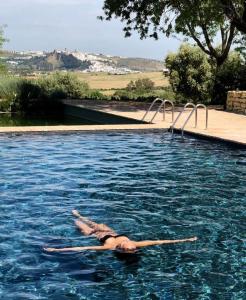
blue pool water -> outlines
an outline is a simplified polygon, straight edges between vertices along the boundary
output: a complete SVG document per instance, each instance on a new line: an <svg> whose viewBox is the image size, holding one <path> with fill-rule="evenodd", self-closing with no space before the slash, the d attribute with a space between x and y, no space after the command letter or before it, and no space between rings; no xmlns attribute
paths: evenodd
<svg viewBox="0 0 246 300"><path fill-rule="evenodd" d="M171 140L169 134L131 133L104 133L98 134L0 136L0 299L8 300L41 299L75 300L80 299L168 299L244 299L245 229L246 173L246 151L227 147L223 145L190 139L183 141L179 138ZM120 233L126 233L135 240L149 239L184 238L197 235L199 239L196 243L157 246L146 248L136 255L126 258L119 257L113 252L92 252L56 254L49 254L42 251L43 246L58 247L84 245L99 245L92 237L83 237L74 227L74 219L70 213L73 208L99 222L105 222Z"/></svg>

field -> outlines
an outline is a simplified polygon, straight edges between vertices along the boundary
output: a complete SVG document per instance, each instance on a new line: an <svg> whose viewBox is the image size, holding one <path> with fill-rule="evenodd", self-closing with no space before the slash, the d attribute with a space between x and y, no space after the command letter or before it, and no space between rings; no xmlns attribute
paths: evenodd
<svg viewBox="0 0 246 300"><path fill-rule="evenodd" d="M164 77L163 73L161 72L148 72L131 74L121 75L112 75L105 73L80 73L78 72L77 74L80 79L81 80L85 81L89 84L91 88L95 89L104 90L104 94L110 95L114 93L115 90L120 89L124 89L131 80L136 80L142 78L148 78L155 82L155 87L164 87L169 85L168 79Z"/></svg>
<svg viewBox="0 0 246 300"><path fill-rule="evenodd" d="M153 72L144 72L136 73L121 75L114 75L106 73L101 72L95 73L91 73L73 72L77 76L79 80L84 81L88 83L91 89L99 90L103 94L106 96L112 96L116 91L125 89L130 81L133 81L144 78L148 78L152 80L155 84L155 88L154 90L157 97L161 96L163 93L163 88L169 86L169 82L168 77L165 77L163 73L159 71ZM33 79L40 76L40 74L33 76L25 76L29 79ZM52 74L53 72L45 74Z"/></svg>

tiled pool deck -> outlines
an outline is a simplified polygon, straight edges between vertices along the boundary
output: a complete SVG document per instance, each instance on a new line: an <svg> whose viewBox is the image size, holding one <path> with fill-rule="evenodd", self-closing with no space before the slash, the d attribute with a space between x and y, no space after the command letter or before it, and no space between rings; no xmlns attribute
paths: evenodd
<svg viewBox="0 0 246 300"><path fill-rule="evenodd" d="M194 118L193 116L185 128L185 132L205 137L240 144L238 145L246 146L246 116L212 109L209 110L209 118L208 129L204 129L205 125L205 111L201 109L198 114L198 124L197 128L194 128ZM171 124L171 112L166 112L166 121L162 121L162 113L159 113L154 121L154 124L105 125L92 125L60 126L49 126L5 127L0 127L0 133L4 133L51 132L94 131L125 130L168 130ZM141 106L135 106L129 103L121 104L123 103L100 103L88 101L84 101L80 106L89 109L91 109L138 120L141 120L145 112L145 107ZM188 111L187 111L178 123L176 129L180 128L184 122L185 117L187 117ZM153 111L145 121L149 121L154 112ZM178 112L175 112L175 117L177 116Z"/></svg>

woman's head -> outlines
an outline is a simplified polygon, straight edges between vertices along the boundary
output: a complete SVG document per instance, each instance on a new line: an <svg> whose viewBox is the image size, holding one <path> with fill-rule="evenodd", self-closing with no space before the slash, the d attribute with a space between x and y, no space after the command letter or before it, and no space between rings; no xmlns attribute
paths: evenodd
<svg viewBox="0 0 246 300"><path fill-rule="evenodd" d="M136 244L132 241L128 239L127 239L125 240L124 240L117 245L116 249L124 252L131 253L135 253L137 249Z"/></svg>

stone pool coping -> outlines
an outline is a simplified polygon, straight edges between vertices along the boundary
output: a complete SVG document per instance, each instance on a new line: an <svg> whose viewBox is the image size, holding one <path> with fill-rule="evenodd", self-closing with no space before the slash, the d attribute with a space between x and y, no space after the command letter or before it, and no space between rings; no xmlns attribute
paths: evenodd
<svg viewBox="0 0 246 300"><path fill-rule="evenodd" d="M28 126L6 127L0 127L0 134L15 133L47 133L58 132L56 133L63 132L79 132L110 131L115 131L138 130L142 130L146 131L151 130L163 130L167 131L169 127L164 128L164 127L157 124L134 124L124 125L120 124L118 125L70 125L64 126L66 125L50 126Z"/></svg>
<svg viewBox="0 0 246 300"><path fill-rule="evenodd" d="M159 126L153 125L146 126L145 125L119 125L92 125L70 126L41 126L9 127L0 127L0 135L7 135L11 134L15 135L30 134L59 134L82 133L91 133L116 132L132 132L134 131L146 133L154 132L158 133L162 132L164 133L169 131L169 127L164 128ZM184 134L190 136L205 140L217 142L221 142L230 146L246 149L246 144L231 140L193 132L185 129ZM174 132L176 134L181 134L181 129L175 129Z"/></svg>
<svg viewBox="0 0 246 300"><path fill-rule="evenodd" d="M166 116L167 121L162 121L162 115L160 112L154 120L155 124L148 124L150 123L141 124L141 119L145 112L146 107L142 107L138 105L134 106L134 104L129 105L120 103L113 103L113 105L109 103L98 104L94 104L90 101L80 101L77 105L83 109L99 112L110 115L114 117L125 118L136 120L139 124L97 125L72 125L44 126L0 127L0 134L5 134L44 133L59 133L82 132L90 132L123 131L143 131L147 132L152 131L165 132L169 130L171 123L171 115L169 111ZM218 111L214 109L209 109L209 123L207 131L204 127L205 114L204 110L199 110L199 119L197 128L193 128L193 119L189 122L184 132L186 134L209 140L222 142L243 148L246 148L246 116L222 111ZM177 124L175 131L179 133L183 121L181 120L180 124ZM178 114L177 110L174 117Z"/></svg>

